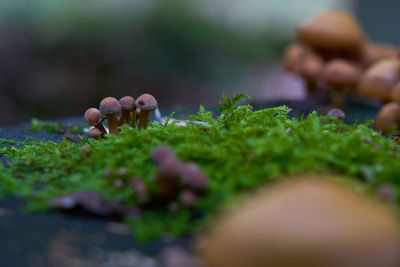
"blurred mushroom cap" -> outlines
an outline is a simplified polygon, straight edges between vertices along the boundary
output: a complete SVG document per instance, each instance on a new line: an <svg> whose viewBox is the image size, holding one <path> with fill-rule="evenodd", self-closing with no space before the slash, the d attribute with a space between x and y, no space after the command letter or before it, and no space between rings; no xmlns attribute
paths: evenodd
<svg viewBox="0 0 400 267"><path fill-rule="evenodd" d="M334 50L345 51L359 51L364 43L365 39L363 32L358 23L353 16L346 12L337 10L331 10L319 13L300 26L298 33L298 37L300 41L314 48L330 51Z"/></svg>
<svg viewBox="0 0 400 267"><path fill-rule="evenodd" d="M299 67L301 59L304 56L306 49L303 45L298 43L294 43L289 46L286 51L283 60L283 67L286 71L291 72L298 74L300 72Z"/></svg>
<svg viewBox="0 0 400 267"><path fill-rule="evenodd" d="M154 111L158 106L157 100L151 95L149 94L143 94L137 98L136 102L136 106L140 108L141 110L146 111Z"/></svg>
<svg viewBox="0 0 400 267"><path fill-rule="evenodd" d="M361 72L359 68L348 61L341 59L334 59L329 62L325 65L321 71L321 76L320 74L321 81L329 87L337 88L337 89L341 88L349 90L350 89L356 89L357 83L359 79Z"/></svg>
<svg viewBox="0 0 400 267"><path fill-rule="evenodd" d="M378 62L368 68L361 77L358 86L358 92L363 95L368 96L375 97L379 98L383 100L390 100L391 91L400 79L400 60L395 58L393 59L385 59Z"/></svg>
<svg viewBox="0 0 400 267"><path fill-rule="evenodd" d="M396 215L385 206L361 195L338 183L326 180L327 177L312 177L305 179L298 179L275 186L259 193L237 207L216 223L207 236L200 252L207 264L212 267L241 267L245 266L260 267L286 267L290 266L311 267L331 266L350 267L394 267L400 265L400 239L399 226Z"/></svg>
<svg viewBox="0 0 400 267"><path fill-rule="evenodd" d="M363 47L363 59L362 59L364 67L368 67L372 65L381 60L388 58L395 58L397 53L396 49L392 46L388 45L377 44L369 42L370 43L366 43Z"/></svg>
<svg viewBox="0 0 400 267"><path fill-rule="evenodd" d="M382 131L384 133L390 133L395 125L400 126L400 104L395 102L391 102L384 105L379 112L375 120L375 126L376 130Z"/></svg>
<svg viewBox="0 0 400 267"><path fill-rule="evenodd" d="M110 115L114 115L120 113L122 109L121 106L121 105L117 99L113 97L105 97L100 103L100 105L99 109L102 114L106 116Z"/></svg>
<svg viewBox="0 0 400 267"><path fill-rule="evenodd" d="M394 87L391 92L391 100L396 102L399 103L400 103L400 80Z"/></svg>

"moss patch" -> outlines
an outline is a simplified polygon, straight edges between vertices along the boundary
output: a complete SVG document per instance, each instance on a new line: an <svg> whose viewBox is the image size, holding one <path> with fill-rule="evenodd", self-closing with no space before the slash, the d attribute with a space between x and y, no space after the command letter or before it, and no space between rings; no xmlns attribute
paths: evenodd
<svg viewBox="0 0 400 267"><path fill-rule="evenodd" d="M243 191L255 189L265 183L281 179L282 175L309 172L331 172L352 177L352 181L363 184L372 191L382 184L388 183L397 184L397 176L400 172L398 146L390 139L383 136L371 129L371 122L353 125L346 125L341 121L332 117L320 116L315 112L301 118L292 118L288 115L290 110L285 106L255 111L248 105L235 106L238 100L245 96L241 95L231 100L226 98L220 104L220 114L216 117L201 107L198 113L190 117L186 127L170 124L151 124L147 130L141 131L126 126L122 127L120 136L111 135L102 140L84 140L78 143L73 143L65 139L59 142L41 141L30 141L11 147L3 147L0 151L1 156L9 157L8 168L1 167L0 179L3 185L0 191L0 195L12 194L27 198L29 202L28 208L32 210L48 208L49 201L55 197L78 191L91 190L97 191L106 199L120 200L127 205L135 206L144 204L134 194L130 186L118 189L114 185L115 179L125 179L119 176L119 169L124 168L127 177L137 176L142 178L148 188L150 195L158 193L159 188L155 178L156 168L151 159L151 152L159 145L166 145L171 147L180 159L197 163L210 179L210 185L194 209L184 209L176 214L171 214L164 208L150 208L145 210L139 218L128 218L127 220L138 238L147 239L159 236L166 231L176 236L196 232L207 219L222 205ZM192 119L205 124L191 123Z"/></svg>

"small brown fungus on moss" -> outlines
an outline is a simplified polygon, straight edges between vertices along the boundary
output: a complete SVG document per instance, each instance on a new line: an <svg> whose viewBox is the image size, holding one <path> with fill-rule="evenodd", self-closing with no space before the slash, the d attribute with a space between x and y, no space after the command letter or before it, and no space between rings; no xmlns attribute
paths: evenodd
<svg viewBox="0 0 400 267"><path fill-rule="evenodd" d="M94 108L90 108L85 112L84 116L85 120L88 124L90 126L91 126L98 128L102 133L102 135L106 134L106 130L103 125L103 122L105 118L98 109Z"/></svg>
<svg viewBox="0 0 400 267"><path fill-rule="evenodd" d="M96 127L94 127L90 129L89 132L89 136L94 139L101 139L103 136L103 134L101 130Z"/></svg>
<svg viewBox="0 0 400 267"><path fill-rule="evenodd" d="M139 96L136 101L136 106L140 108L140 117L138 127L139 130L144 129L146 129L148 125L150 117L150 113L157 109L158 105L157 101L152 95L148 94L144 94L140 96Z"/></svg>
<svg viewBox="0 0 400 267"><path fill-rule="evenodd" d="M119 134L119 127L118 129L119 123L117 117L118 114L121 113L122 109L121 105L118 100L113 97L106 97L101 101L99 109L102 114L107 117L109 130L111 134Z"/></svg>
<svg viewBox="0 0 400 267"><path fill-rule="evenodd" d="M136 113L134 114L135 116L133 116L132 112L136 112L136 110L135 100L133 97L129 96L125 96L120 99L119 102L121 104L122 112L121 114L119 123L120 125L127 124L132 126L132 125L136 126L136 120L134 121L132 121L134 117L136 118Z"/></svg>

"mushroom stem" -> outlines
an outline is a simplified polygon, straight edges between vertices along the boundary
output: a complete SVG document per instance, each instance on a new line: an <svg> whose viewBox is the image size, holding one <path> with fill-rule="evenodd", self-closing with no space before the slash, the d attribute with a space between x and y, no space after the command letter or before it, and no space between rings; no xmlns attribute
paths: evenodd
<svg viewBox="0 0 400 267"><path fill-rule="evenodd" d="M119 125L127 124L131 124L130 123L131 112L126 110L122 110L121 117L120 115Z"/></svg>
<svg viewBox="0 0 400 267"><path fill-rule="evenodd" d="M113 115L108 115L106 116L108 121L109 132L112 134L119 134L119 130L118 125L119 127L119 122L116 115L115 114Z"/></svg>
<svg viewBox="0 0 400 267"><path fill-rule="evenodd" d="M140 116L141 112L140 108L137 107L136 110L137 111L133 114L135 114L134 118L135 119L131 122L135 124L133 125L136 126L136 123L140 120Z"/></svg>
<svg viewBox="0 0 400 267"><path fill-rule="evenodd" d="M150 112L151 111L148 111L142 110L140 114L140 118L138 126L138 130L145 129L147 128L149 122Z"/></svg>
<svg viewBox="0 0 400 267"><path fill-rule="evenodd" d="M344 91L340 90L332 90L331 95L331 101L332 105L334 108L338 108L344 110L346 109L348 93Z"/></svg>
<svg viewBox="0 0 400 267"><path fill-rule="evenodd" d="M104 136L107 132L105 128L102 123L100 123L93 126L97 128L102 132L102 136Z"/></svg>

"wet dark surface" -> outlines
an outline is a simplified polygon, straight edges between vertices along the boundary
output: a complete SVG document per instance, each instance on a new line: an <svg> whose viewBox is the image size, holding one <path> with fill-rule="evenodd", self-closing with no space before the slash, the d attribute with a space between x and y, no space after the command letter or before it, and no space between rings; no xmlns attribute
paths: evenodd
<svg viewBox="0 0 400 267"><path fill-rule="evenodd" d="M188 238L173 240L167 236L153 242L144 244L137 241L125 227L121 221L90 217L83 214L65 213L54 211L35 213L24 213L24 203L21 199L8 198L0 202L0 267L29 266L134 266L166 266L162 262L163 249L172 245L177 245L186 249L192 248L192 240ZM44 132L31 133L29 129L31 123L25 123L15 127L0 128L0 138L22 141L28 137L56 141L60 140L64 137L64 133L49 134ZM379 109L379 104L367 104L358 98L352 98L346 113L346 121L350 123L374 118ZM267 103L252 103L256 109L281 105L285 104L294 109L293 115L306 114L312 110L317 109L323 110L322 106L315 101L308 100L306 101L279 101ZM83 124L81 117L59 120L65 124ZM5 159L0 158L4 163Z"/></svg>

